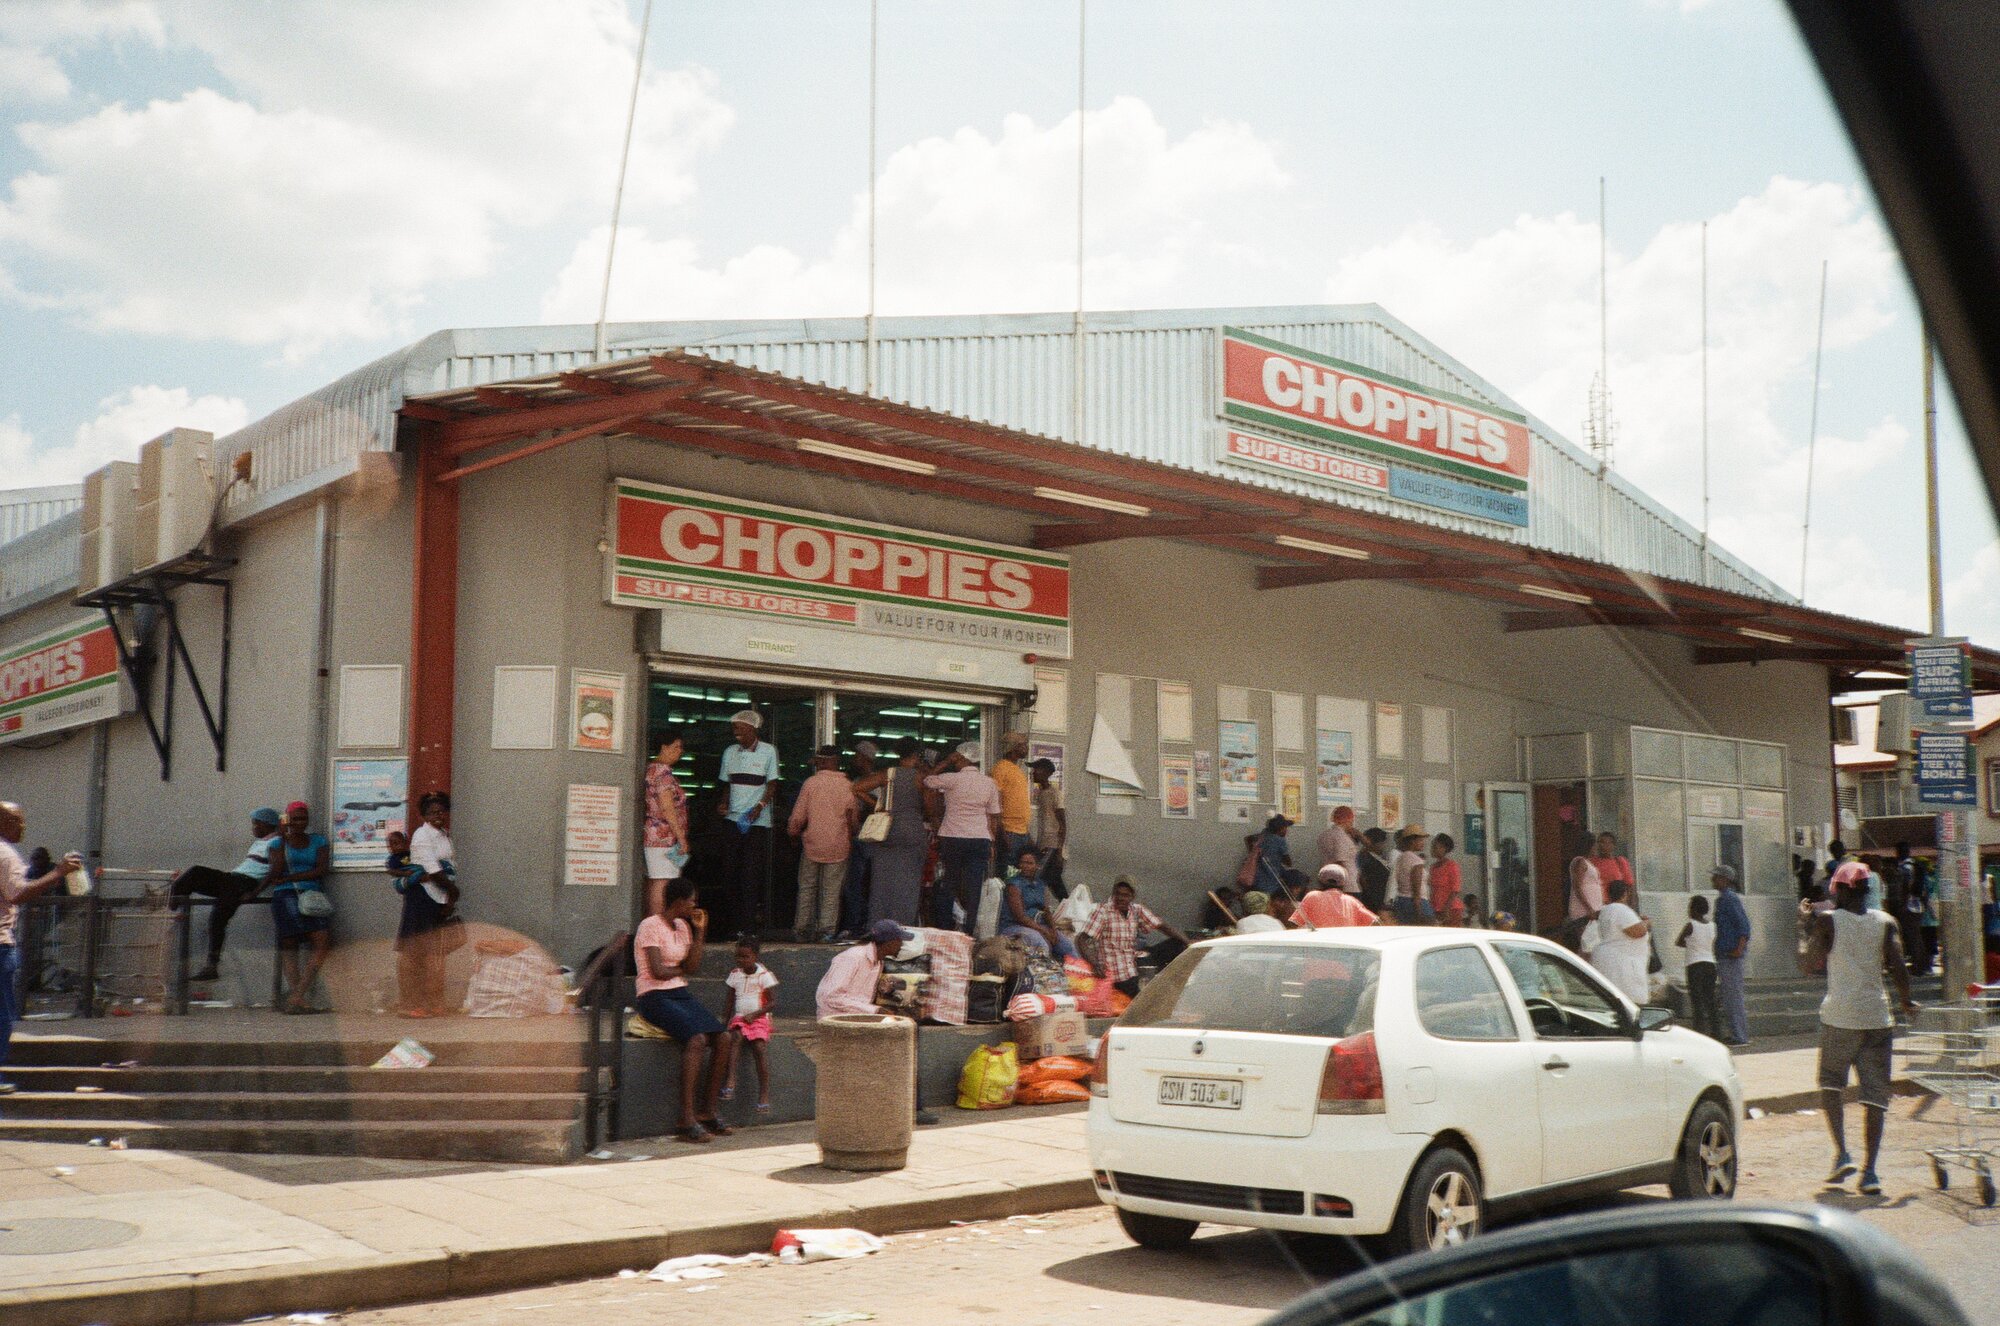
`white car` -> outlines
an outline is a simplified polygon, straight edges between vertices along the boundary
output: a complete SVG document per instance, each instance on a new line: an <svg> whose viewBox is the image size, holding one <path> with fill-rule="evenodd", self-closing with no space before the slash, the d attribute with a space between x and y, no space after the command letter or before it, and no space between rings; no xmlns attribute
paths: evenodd
<svg viewBox="0 0 2000 1326"><path fill-rule="evenodd" d="M1148 986L1104 1038L1091 1085L1087 1140L1096 1189L1137 1243L1154 1248L1182 1244L1201 1222L1325 1234L1377 1236L1391 1253L1449 1246L1476 1233L1491 1213L1664 1181L1678 1197L1734 1195L1741 1085L1725 1046L1672 1023L1669 1010L1637 1008L1567 950L1535 937L1467 929L1343 928L1230 937L1194 945Z"/></svg>

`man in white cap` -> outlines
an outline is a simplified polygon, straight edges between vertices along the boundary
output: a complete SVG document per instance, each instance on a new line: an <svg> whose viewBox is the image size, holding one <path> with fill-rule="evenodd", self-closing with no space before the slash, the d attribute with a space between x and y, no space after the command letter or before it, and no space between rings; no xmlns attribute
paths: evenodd
<svg viewBox="0 0 2000 1326"><path fill-rule="evenodd" d="M965 741L951 753L940 772L925 779L925 785L942 794L945 809L937 830L941 870L932 898L932 926L942 929L954 929L952 909L954 898L964 911L968 931L976 920L981 887L993 865L993 850L1000 831L1001 798L995 781L980 769L981 745L976 741Z"/></svg>
<svg viewBox="0 0 2000 1326"><path fill-rule="evenodd" d="M721 890L731 928L745 928L753 920L761 920L769 885L771 810L779 776L779 758L774 746L759 739L762 716L749 708L731 716L734 741L721 755L719 776L726 793L717 806L718 815L731 823L722 835L723 851Z"/></svg>

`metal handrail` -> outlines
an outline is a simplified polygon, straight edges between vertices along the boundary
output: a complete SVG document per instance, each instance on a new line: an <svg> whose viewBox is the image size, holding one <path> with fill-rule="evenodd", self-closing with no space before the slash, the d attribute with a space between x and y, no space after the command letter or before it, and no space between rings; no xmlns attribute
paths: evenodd
<svg viewBox="0 0 2000 1326"><path fill-rule="evenodd" d="M579 1003L588 1023L587 1076L585 1107L585 1148L587 1152L618 1136L619 1114L618 1098L622 1076L624 1046L623 1013L623 964L631 939L629 931L618 931L585 968L578 979ZM606 1011L612 1014L609 1047L605 1043L603 1022Z"/></svg>
<svg viewBox="0 0 2000 1326"><path fill-rule="evenodd" d="M168 938L172 959L162 993L163 1010L170 1015L187 1014L193 906L215 907L216 899L193 895L176 903L158 896L108 897L96 890L86 895L48 893L23 904L23 917L32 909L43 909L56 914L58 924L65 914L82 913L82 965L76 997L76 1017L96 1016L101 950L106 947L109 919L118 912L166 917L173 933ZM279 966L274 954L273 997L274 1005L281 991ZM240 901L238 907L271 905L268 895ZM139 877L141 872L119 872L125 877Z"/></svg>

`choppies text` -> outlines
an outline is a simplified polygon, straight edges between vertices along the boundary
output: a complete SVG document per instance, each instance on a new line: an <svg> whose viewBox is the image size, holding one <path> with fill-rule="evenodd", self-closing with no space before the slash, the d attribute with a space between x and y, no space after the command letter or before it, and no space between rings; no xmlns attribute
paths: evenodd
<svg viewBox="0 0 2000 1326"><path fill-rule="evenodd" d="M84 679L87 673L86 645L82 637L42 649L0 665L0 704L63 687Z"/></svg>

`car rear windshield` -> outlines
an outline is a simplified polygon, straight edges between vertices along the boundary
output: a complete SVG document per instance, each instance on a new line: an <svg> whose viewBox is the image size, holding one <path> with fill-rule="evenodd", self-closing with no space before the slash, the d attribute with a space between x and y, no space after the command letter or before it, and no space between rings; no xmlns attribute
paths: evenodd
<svg viewBox="0 0 2000 1326"><path fill-rule="evenodd" d="M1152 981L1119 1019L1120 1027L1171 1027L1264 1032L1342 1039L1372 1029L1379 959L1374 950L1295 945L1227 944L1189 949Z"/></svg>

